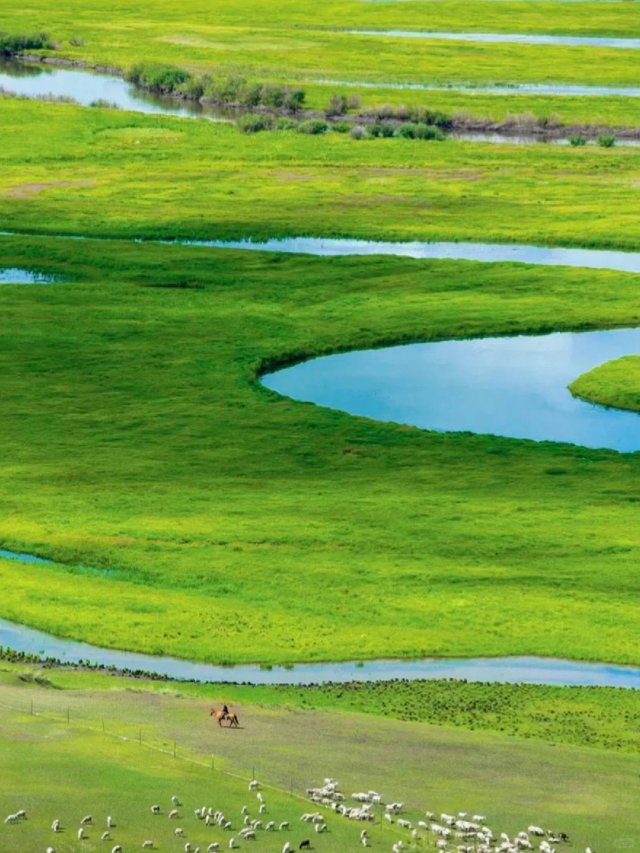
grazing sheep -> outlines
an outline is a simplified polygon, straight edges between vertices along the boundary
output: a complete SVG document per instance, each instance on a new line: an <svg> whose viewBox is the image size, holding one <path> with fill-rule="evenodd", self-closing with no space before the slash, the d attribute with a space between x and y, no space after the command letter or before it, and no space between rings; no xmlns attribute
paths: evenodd
<svg viewBox="0 0 640 853"><path fill-rule="evenodd" d="M259 811L260 814L264 814L265 813L267 808L265 803L264 802L260 804Z"/></svg>
<svg viewBox="0 0 640 853"><path fill-rule="evenodd" d="M173 794L171 798L171 801L174 806L178 807L182 805L177 795Z"/></svg>
<svg viewBox="0 0 640 853"><path fill-rule="evenodd" d="M283 847L281 853L292 853L293 848L291 844L288 840Z"/></svg>
<svg viewBox="0 0 640 853"><path fill-rule="evenodd" d="M92 824L93 820L91 815L87 815L81 819L80 823L83 825L88 825Z"/></svg>
<svg viewBox="0 0 640 853"><path fill-rule="evenodd" d="M56 818L52 823L51 828L54 833L58 833L61 832L61 820Z"/></svg>
<svg viewBox="0 0 640 853"><path fill-rule="evenodd" d="M107 830L102 833L101 838L102 841L109 840L110 836L110 834L108 830Z"/></svg>
<svg viewBox="0 0 640 853"><path fill-rule="evenodd" d="M275 831L275 821L272 820L267 823L265 827L265 831Z"/></svg>
<svg viewBox="0 0 640 853"><path fill-rule="evenodd" d="M78 828L77 836L78 840L82 840L86 838L85 831L83 827Z"/></svg>
<svg viewBox="0 0 640 853"><path fill-rule="evenodd" d="M530 825L527 830L529 834L541 837L545 835L545 833L543 829L539 827L534 825Z"/></svg>
<svg viewBox="0 0 640 853"><path fill-rule="evenodd" d="M56 852L55 848L51 847L47 847L46 849L46 853L56 853Z"/></svg>
<svg viewBox="0 0 640 853"><path fill-rule="evenodd" d="M9 824L18 823L19 821L19 817L15 814L8 814L4 821L5 824Z"/></svg>
<svg viewBox="0 0 640 853"><path fill-rule="evenodd" d="M250 791L256 790L259 788L260 784L257 780L254 779L249 782L248 789Z"/></svg>
<svg viewBox="0 0 640 853"><path fill-rule="evenodd" d="M370 842L367 836L365 836L360 839L362 847L369 847Z"/></svg>
<svg viewBox="0 0 640 853"><path fill-rule="evenodd" d="M174 835L177 837L183 837L184 835L184 831L182 828L178 827L174 830Z"/></svg>
<svg viewBox="0 0 640 853"><path fill-rule="evenodd" d="M219 851L220 846L218 842L213 842L207 846L207 853L217 853L217 851Z"/></svg>
<svg viewBox="0 0 640 853"><path fill-rule="evenodd" d="M25 809L21 809L16 812L16 818L25 820L27 819L27 815Z"/></svg>
<svg viewBox="0 0 640 853"><path fill-rule="evenodd" d="M306 839L301 842L299 846L299 850L307 849L311 849L311 843L309 839Z"/></svg>
<svg viewBox="0 0 640 853"><path fill-rule="evenodd" d="M123 853L123 849L121 845L117 845L113 847L111 853Z"/></svg>
<svg viewBox="0 0 640 853"><path fill-rule="evenodd" d="M281 830L289 829L290 823L289 825L289 821L282 821L279 825L279 830L283 831Z"/></svg>
<svg viewBox="0 0 640 853"><path fill-rule="evenodd" d="M175 819L179 817L178 809L174 809L170 811L168 815L169 819Z"/></svg>
<svg viewBox="0 0 640 853"><path fill-rule="evenodd" d="M115 823L113 818L111 817L113 816L108 816L106 820L106 822L107 828L111 828L115 827Z"/></svg>
<svg viewBox="0 0 640 853"><path fill-rule="evenodd" d="M158 815L161 813L161 809L160 805L155 804L150 807L151 814Z"/></svg>
<svg viewBox="0 0 640 853"><path fill-rule="evenodd" d="M238 847L239 846L236 842L235 837L231 837L229 840L228 844L228 848L230 849L234 849Z"/></svg>
<svg viewBox="0 0 640 853"><path fill-rule="evenodd" d="M154 845L153 841L151 840L145 840L142 844L142 848L145 849L153 849Z"/></svg>
<svg viewBox="0 0 640 853"><path fill-rule="evenodd" d="M256 795L257 800L261 803L263 803L264 802L264 798L262 793L258 791L258 792Z"/></svg>

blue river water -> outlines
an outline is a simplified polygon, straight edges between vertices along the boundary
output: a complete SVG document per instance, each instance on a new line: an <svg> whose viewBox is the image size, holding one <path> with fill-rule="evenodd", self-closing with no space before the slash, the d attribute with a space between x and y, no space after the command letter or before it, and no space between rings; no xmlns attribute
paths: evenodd
<svg viewBox="0 0 640 853"><path fill-rule="evenodd" d="M640 414L597 406L573 397L566 386L581 374L610 359L640 352L640 328L604 331L455 340L345 353L314 359L262 377L266 387L290 397L377 420L401 423L437 431L469 432L543 441L565 442L593 448L608 448L623 452L640 451Z"/></svg>

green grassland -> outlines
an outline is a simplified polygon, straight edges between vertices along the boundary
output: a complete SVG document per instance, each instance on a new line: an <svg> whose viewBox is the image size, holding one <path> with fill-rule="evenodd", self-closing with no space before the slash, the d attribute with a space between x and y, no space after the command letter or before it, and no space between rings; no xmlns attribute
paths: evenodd
<svg viewBox="0 0 640 853"><path fill-rule="evenodd" d="M0 219L5 229L50 233L72 233L98 236L227 237L306 235L401 239L446 239L637 248L640 224L633 201L640 178L640 149L563 148L559 146L501 146L450 141L438 143L398 139L354 140L337 133L315 138L291 131L244 136L231 126L205 122L3 98L0 107L5 139L0 155Z"/></svg>
<svg viewBox="0 0 640 853"><path fill-rule="evenodd" d="M355 90L359 82L436 84L440 85L538 83L637 86L634 51L604 48L467 43L357 35L331 31L350 28L540 33L632 37L640 31L635 3L625 2L595 3L515 2L365 2L350 0L317 6L288 2L274 7L273 2L208 4L193 0L183 7L165 1L120 4L116 12L105 2L52 4L49 0L33 0L26 8L1 10L0 29L12 32L47 29L57 44L56 56L126 70L139 61L172 63L192 71L311 84L319 80L334 80L332 86L309 86L310 105L321 108L338 81L349 80ZM558 97L551 99L517 95L496 97L447 93L372 92L362 88L363 101L369 104L387 100L398 103L417 98L438 108L468 109L500 119L507 113L532 110L538 116L560 115L565 121L585 122L600 117L614 124L637 124L637 109L616 99Z"/></svg>
<svg viewBox="0 0 640 853"><path fill-rule="evenodd" d="M238 821L241 805L250 801L245 782L254 774L266 785L267 819L291 819L293 841L306 837L297 816L308 809L298 795L330 774L338 778L344 791L378 788L387 799L404 800L409 819L419 818L427 808L437 812L464 809L487 814L490 825L513 832L534 820L570 834L576 848L610 849L613 843L638 836L638 757L608 750L513 738L501 733L460 730L348 711L326 693L327 708L304 707L294 690L142 683L102 676L8 668L3 663L0 675L0 706L2 710L0 807L7 813L23 806L31 817L22 827L0 826L0 842L7 853L25 849L25 839L44 848L52 818L59 815L70 832L54 840L58 851L100 849L95 830L89 832L90 840L80 848L70 835L81 815L89 812L102 821L109 812L118 819L118 838L138 848L145 837L155 838L158 849L181 850L170 837L171 822L150 816L149 805L156 801L167 807L170 794L178 793L185 805L183 824L191 841L202 844L206 837L190 810L205 803L220 806ZM356 850L360 826L329 816L330 833L313 839L316 850ZM212 702L233 701L244 728L237 731L220 730L207 715ZM377 823L370 830L374 848L387 849L403 832ZM616 704L623 691L586 691L585 704L604 694ZM261 834L260 849L280 850L284 839L276 846ZM387 697L407 698L391 684Z"/></svg>
<svg viewBox="0 0 640 853"><path fill-rule="evenodd" d="M577 378L569 387L572 393L589 401L602 405L635 411L640 411L640 356L634 355L623 357L603 364Z"/></svg>
<svg viewBox="0 0 640 853"><path fill-rule="evenodd" d="M316 353L397 341L490 333L622 325L637 322L637 276L604 272L375 258L317 259L131 243L4 237L0 242L2 264L40 266L72 279L72 284L1 287L6 326L0 349L3 403L0 539L6 545L59 560L53 568L1 561L2 616L94 643L217 661L284 661L390 655L536 653L637 662L637 456L465 435L439 435L371 421L282 399L254 382L261 365Z"/></svg>

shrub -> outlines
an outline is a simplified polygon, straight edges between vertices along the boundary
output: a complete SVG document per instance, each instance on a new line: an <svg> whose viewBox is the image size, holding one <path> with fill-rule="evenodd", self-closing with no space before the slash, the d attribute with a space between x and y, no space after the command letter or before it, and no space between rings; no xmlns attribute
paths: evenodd
<svg viewBox="0 0 640 853"><path fill-rule="evenodd" d="M297 112L303 107L306 95L304 90L300 88L296 89L287 89L286 92L283 107L293 113Z"/></svg>
<svg viewBox="0 0 640 853"><path fill-rule="evenodd" d="M374 112L377 118L382 120L389 119L394 117L394 107L388 104L383 104L374 108Z"/></svg>
<svg viewBox="0 0 640 853"><path fill-rule="evenodd" d="M586 138L584 136L576 134L569 137L569 141L572 146L577 147L585 146L587 142Z"/></svg>
<svg viewBox="0 0 640 853"><path fill-rule="evenodd" d="M412 122L408 122L400 126L398 130L398 135L404 138L415 139L417 135L417 131L418 125Z"/></svg>
<svg viewBox="0 0 640 853"><path fill-rule="evenodd" d="M284 87L271 84L263 84L261 92L261 103L265 106L277 109L283 106L285 99L286 91Z"/></svg>
<svg viewBox="0 0 640 853"><path fill-rule="evenodd" d="M192 76L189 72L171 65L148 63L139 63L134 65L128 74L127 79L135 84L155 92L166 93L171 93L183 87Z"/></svg>
<svg viewBox="0 0 640 853"><path fill-rule="evenodd" d="M348 121L341 121L335 123L331 125L331 129L336 132L341 133L349 133L352 127L351 123Z"/></svg>
<svg viewBox="0 0 640 853"><path fill-rule="evenodd" d="M350 93L347 97L347 105L348 109L359 109L361 105L361 96L357 93Z"/></svg>
<svg viewBox="0 0 640 853"><path fill-rule="evenodd" d="M313 135L318 135L326 133L329 128L329 124L323 119L309 119L298 124L298 131L302 133Z"/></svg>
<svg viewBox="0 0 640 853"><path fill-rule="evenodd" d="M409 120L410 116L410 109L405 105L398 105L395 110L395 115L397 119L401 121L405 121Z"/></svg>
<svg viewBox="0 0 640 853"><path fill-rule="evenodd" d="M279 117L276 122L276 129L281 130L296 130L298 127L298 122L294 119L286 117Z"/></svg>
<svg viewBox="0 0 640 853"><path fill-rule="evenodd" d="M248 134L273 129L273 120L270 116L262 114L247 114L238 118L236 125L241 132Z"/></svg>
<svg viewBox="0 0 640 853"><path fill-rule="evenodd" d="M257 83L246 85L240 95L240 102L247 107L255 107L261 104L262 96L262 85Z"/></svg>
<svg viewBox="0 0 640 853"><path fill-rule="evenodd" d="M223 103L240 103L247 84L244 78L237 76L232 76L218 80L213 80L211 84L206 91L207 96L211 97L216 100Z"/></svg>
<svg viewBox="0 0 640 853"><path fill-rule="evenodd" d="M355 125L351 130L350 137L358 140L366 138L367 134L366 128L361 125Z"/></svg>
<svg viewBox="0 0 640 853"><path fill-rule="evenodd" d="M377 138L388 138L394 136L395 132L394 126L389 124L378 123L371 126L369 130L371 136Z"/></svg>
<svg viewBox="0 0 640 853"><path fill-rule="evenodd" d="M93 108L101 108L116 109L120 109L119 105L115 102L100 98L90 102L89 106Z"/></svg>
<svg viewBox="0 0 640 853"><path fill-rule="evenodd" d="M441 141L445 139L445 135L440 128L434 125L421 123L416 126L416 138L429 141Z"/></svg>
<svg viewBox="0 0 640 853"><path fill-rule="evenodd" d="M83 39L79 38L70 38L69 41L69 45L76 47L83 46L84 46L85 43Z"/></svg>
<svg viewBox="0 0 640 853"><path fill-rule="evenodd" d="M334 94L330 98L325 111L327 116L340 116L346 114L348 105L346 96L339 94Z"/></svg>
<svg viewBox="0 0 640 853"><path fill-rule="evenodd" d="M597 144L601 147L606 148L610 148L614 146L616 142L616 137L611 134L600 134L597 139Z"/></svg>
<svg viewBox="0 0 640 853"><path fill-rule="evenodd" d="M14 34L0 33L0 56L9 57L27 50L34 49L54 49L54 46L46 33L26 34Z"/></svg>

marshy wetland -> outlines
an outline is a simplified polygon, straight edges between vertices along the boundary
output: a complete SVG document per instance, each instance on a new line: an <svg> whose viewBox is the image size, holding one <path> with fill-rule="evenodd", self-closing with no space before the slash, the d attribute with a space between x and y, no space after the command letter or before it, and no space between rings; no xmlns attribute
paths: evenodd
<svg viewBox="0 0 640 853"><path fill-rule="evenodd" d="M98 833L77 844L75 822L83 812L120 810L125 853L140 846L134 815L183 786L187 800L207 778L215 801L239 814L250 776L264 774L275 816L296 821L291 841L303 841L296 797L334 773L352 790L385 788L415 825L426 808L479 811L511 835L532 823L569 834L575 850L632 848L638 837L638 691L638 664L638 449L639 149L619 143L637 140L636 3L502 0L366 3L348 0L314 11L300 4L201 4L66 2L37 1L26 10L2 9L0 201L1 398L0 465L0 674L2 801L7 813L26 806L30 821L1 828L2 850L99 850ZM376 849L434 850L435 834L387 823L377 811L370 838ZM329 832L312 836L318 851L359 850L358 826L325 808ZM211 727L209 707L235 702L244 728L236 732ZM58 811L73 832L53 839L47 828ZM185 849L162 825L156 849ZM256 848L280 851L286 839L263 833ZM40 778L66 779L66 798ZM136 771L131 740L149 759Z"/></svg>

